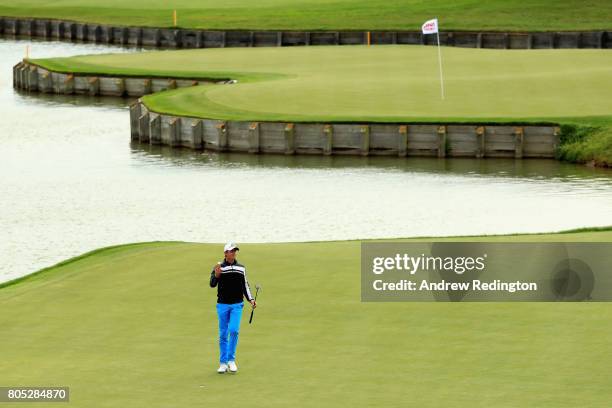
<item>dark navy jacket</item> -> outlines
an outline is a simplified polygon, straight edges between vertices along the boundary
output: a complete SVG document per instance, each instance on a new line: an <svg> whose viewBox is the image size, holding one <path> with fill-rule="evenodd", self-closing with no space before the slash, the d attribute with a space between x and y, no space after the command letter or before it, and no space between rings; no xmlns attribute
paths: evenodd
<svg viewBox="0 0 612 408"><path fill-rule="evenodd" d="M215 277L214 266L211 272L210 283L211 288L217 286L217 303L221 303L228 304L242 302L244 296L250 301L253 299L246 275L246 268L235 259L234 263L230 264L225 259L221 264L221 274L218 279Z"/></svg>

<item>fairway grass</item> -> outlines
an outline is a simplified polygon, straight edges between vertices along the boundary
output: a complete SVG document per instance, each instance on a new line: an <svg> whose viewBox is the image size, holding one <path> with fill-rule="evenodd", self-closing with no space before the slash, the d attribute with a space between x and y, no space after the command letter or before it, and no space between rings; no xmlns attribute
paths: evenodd
<svg viewBox="0 0 612 408"><path fill-rule="evenodd" d="M172 13L175 8L178 13L178 26L188 28L229 29L282 29L291 30L356 29L373 30L378 29L419 30L423 21L438 16L443 30L594 30L611 28L612 3L606 0L592 0L587 2L575 0L546 1L540 0L490 0L478 2L471 0L441 1L400 0L393 2L377 0L302 0L298 2L289 0L262 0L255 2L247 0L230 0L223 2L212 0L175 0L171 2L159 0L135 0L128 2L120 0L107 0L103 4L89 0L67 0L52 2L37 0L0 0L0 15L11 16L65 19L95 23L168 27L172 25Z"/></svg>
<svg viewBox="0 0 612 408"><path fill-rule="evenodd" d="M236 397L235 405L256 403L266 407L337 407L340 400L345 406L494 407L538 406L545 407L606 406L612 397L609 381L612 308L606 303L360 303L360 240L304 243L243 244L238 259L247 265L251 285L262 284L253 326L247 323L249 313L244 313L237 355L238 375L217 375L217 321L215 312L216 290L208 287L210 269L222 254L221 245L178 242L152 242L106 248L48 269L0 289L0 349L3 353L0 375L5 385L61 385L70 387L72 407L160 407L219 406ZM449 240L518 241L612 241L611 228L572 233L453 238Z"/></svg>

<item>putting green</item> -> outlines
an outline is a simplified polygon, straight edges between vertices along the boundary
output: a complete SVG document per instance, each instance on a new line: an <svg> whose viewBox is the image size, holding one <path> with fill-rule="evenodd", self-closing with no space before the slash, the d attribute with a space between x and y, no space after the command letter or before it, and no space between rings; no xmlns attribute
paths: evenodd
<svg viewBox="0 0 612 408"><path fill-rule="evenodd" d="M438 16L444 29L477 30L481 29L546 30L611 29L609 17L612 13L612 4L607 0L560 0L555 2L543 0L489 0L485 1L463 0L448 1L440 0L400 0L392 2L380 0L262 0L255 2L248 0L227 0L222 2L213 0L133 0L129 2L121 0L107 0L103 3L86 0L64 0L51 2L42 0L0 0L0 15L35 17L46 17L91 22L129 25L168 26L172 25L172 9L178 9L178 26L185 27L232 29L312 29L389 29L418 30L425 20Z"/></svg>
<svg viewBox="0 0 612 408"><path fill-rule="evenodd" d="M0 374L4 385L62 385L71 387L71 405L78 407L177 407L257 404L267 407L336 407L339 400L345 406L494 407L538 406L545 407L607 406L612 396L608 375L612 359L610 351L612 309L608 303L488 303L484 304L404 303L360 303L359 241L243 245L239 259L247 265L251 284L262 283L254 325L247 325L248 313L244 313L237 356L240 372L235 376L215 374L218 356L214 289L208 287L209 271L220 255L221 245L190 243L147 243L107 248L52 268L0 289L0 348L3 352ZM487 241L612 241L612 229L577 233L469 238Z"/></svg>
<svg viewBox="0 0 612 408"><path fill-rule="evenodd" d="M612 53L595 50L492 50L443 47L446 99L441 101L436 47L423 46L331 46L315 47L228 49L209 49L149 52L134 54L116 54L31 60L47 68L65 72L96 73L135 75L163 75L177 77L236 78L238 84L201 86L164 92L144 97L144 101L153 110L171 114L230 120L332 121L469 121L554 120L558 118L611 115L612 75Z"/></svg>

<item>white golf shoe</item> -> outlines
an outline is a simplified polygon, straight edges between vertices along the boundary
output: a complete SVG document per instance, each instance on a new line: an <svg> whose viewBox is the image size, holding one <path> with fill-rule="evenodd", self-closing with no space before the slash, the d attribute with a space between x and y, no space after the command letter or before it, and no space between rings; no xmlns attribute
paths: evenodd
<svg viewBox="0 0 612 408"><path fill-rule="evenodd" d="M230 372L234 373L237 372L238 368L235 362L236 361L229 361L228 364Z"/></svg>
<svg viewBox="0 0 612 408"><path fill-rule="evenodd" d="M221 363L217 371L220 374L225 373L228 369L228 365L225 363Z"/></svg>

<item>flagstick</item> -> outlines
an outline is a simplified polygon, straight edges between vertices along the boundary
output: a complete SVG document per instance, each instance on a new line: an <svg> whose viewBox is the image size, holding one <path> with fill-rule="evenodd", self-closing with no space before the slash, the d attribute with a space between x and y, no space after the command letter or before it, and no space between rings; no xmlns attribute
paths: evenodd
<svg viewBox="0 0 612 408"><path fill-rule="evenodd" d="M441 55L440 42L439 32L439 28L438 26L437 35L438 50L439 64L440 77L441 91L441 99L443 100L445 99L444 88L443 76L442 65Z"/></svg>

